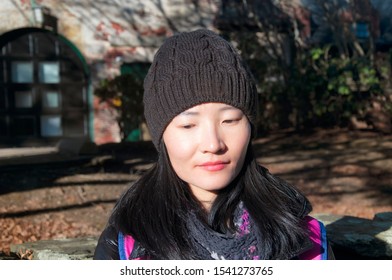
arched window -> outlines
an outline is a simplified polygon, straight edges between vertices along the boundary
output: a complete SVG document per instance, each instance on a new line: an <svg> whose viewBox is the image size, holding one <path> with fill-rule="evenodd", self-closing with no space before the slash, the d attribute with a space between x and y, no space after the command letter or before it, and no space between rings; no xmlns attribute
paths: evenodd
<svg viewBox="0 0 392 280"><path fill-rule="evenodd" d="M47 30L35 28L24 28L8 32L0 36L0 142L5 146L43 145L57 142L60 138L89 137L89 95L88 88L89 84L88 73L85 61L75 46L62 36Z"/></svg>

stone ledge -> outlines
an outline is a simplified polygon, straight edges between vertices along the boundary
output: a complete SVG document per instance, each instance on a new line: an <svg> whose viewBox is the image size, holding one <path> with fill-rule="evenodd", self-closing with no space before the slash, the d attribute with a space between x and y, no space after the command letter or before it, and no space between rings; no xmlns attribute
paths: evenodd
<svg viewBox="0 0 392 280"><path fill-rule="evenodd" d="M346 253L348 257L352 258L354 257L362 259L392 259L392 212L377 213L372 220L348 216L341 216L325 214L318 214L313 216L325 224L327 231L327 235L331 245L336 252L340 252L342 254Z"/></svg>
<svg viewBox="0 0 392 280"><path fill-rule="evenodd" d="M94 251L97 244L98 238L92 237L88 237L84 238L67 239L49 240L43 240L35 242L28 242L21 244L12 244L10 247L11 252L20 256L23 254L24 258L36 260L88 260L93 258Z"/></svg>
<svg viewBox="0 0 392 280"><path fill-rule="evenodd" d="M378 213L372 220L348 216L342 216L326 214L314 214L313 216L323 222L326 226L328 238L333 249L337 259L392 259L392 212ZM92 259L95 249L97 243L98 237L56 240L45 240L29 243L11 245L11 254L18 255L24 254L24 258L40 260L85 260Z"/></svg>

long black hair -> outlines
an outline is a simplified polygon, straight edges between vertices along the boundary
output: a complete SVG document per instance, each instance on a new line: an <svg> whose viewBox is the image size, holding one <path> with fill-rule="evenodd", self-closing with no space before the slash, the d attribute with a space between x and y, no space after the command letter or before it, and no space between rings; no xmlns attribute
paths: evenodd
<svg viewBox="0 0 392 280"><path fill-rule="evenodd" d="M213 229L219 232L232 232L236 231L233 219L233 214L239 202L243 201L246 208L258 227L264 249L260 254L261 259L285 259L293 257L300 249L302 244L306 238L307 232L303 224L303 219L311 210L311 205L304 195L293 186L269 173L267 169L258 164L252 150L250 143L243 167L238 176L225 188L219 192L209 212L205 211L199 201L195 198L186 182L178 177L172 167L165 147L162 141L157 161L152 168L124 193L117 203L109 221L122 233L130 235L139 242L152 258L161 259L198 259L189 241L186 223L189 211L195 211L202 220Z"/></svg>

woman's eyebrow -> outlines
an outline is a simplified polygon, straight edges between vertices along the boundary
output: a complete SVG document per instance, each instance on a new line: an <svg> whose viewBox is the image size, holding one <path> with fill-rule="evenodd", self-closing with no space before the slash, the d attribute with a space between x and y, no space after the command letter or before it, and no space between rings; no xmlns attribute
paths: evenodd
<svg viewBox="0 0 392 280"><path fill-rule="evenodd" d="M182 112L178 115L186 116L190 116L199 115L199 112L193 111L186 111Z"/></svg>
<svg viewBox="0 0 392 280"><path fill-rule="evenodd" d="M230 106L225 106L223 107L222 107L218 110L221 111L233 110L236 111L242 111L240 109Z"/></svg>

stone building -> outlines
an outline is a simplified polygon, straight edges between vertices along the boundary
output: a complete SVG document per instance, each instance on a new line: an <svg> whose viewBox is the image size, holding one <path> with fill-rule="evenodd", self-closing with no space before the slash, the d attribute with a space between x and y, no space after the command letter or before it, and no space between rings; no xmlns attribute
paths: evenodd
<svg viewBox="0 0 392 280"><path fill-rule="evenodd" d="M158 47L166 37L180 31L187 31L203 27L213 29L238 27L238 24L247 24L252 21L242 19L241 9L251 6L259 8L262 19L281 24L285 27L292 17L301 27L300 34L305 40L318 32L313 23L317 21L317 10L312 3L318 0L297 0L293 1L279 0L248 1L238 0L114 0L110 1L96 0L3 0L0 4L0 83L0 147L46 145L52 144L63 138L86 138L99 144L120 141L119 128L116 122L116 110L93 95L94 89L100 80L120 75L122 66L131 69L150 62ZM374 8L380 10L380 21L390 21L384 14L391 6L384 0L372 1ZM386 34L389 29L386 27L381 30ZM251 29L256 26L244 26Z"/></svg>

